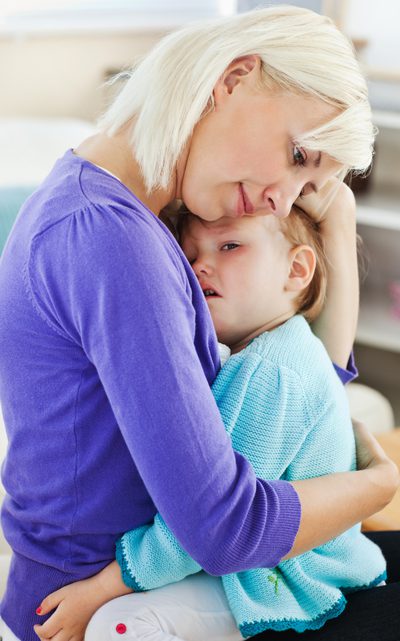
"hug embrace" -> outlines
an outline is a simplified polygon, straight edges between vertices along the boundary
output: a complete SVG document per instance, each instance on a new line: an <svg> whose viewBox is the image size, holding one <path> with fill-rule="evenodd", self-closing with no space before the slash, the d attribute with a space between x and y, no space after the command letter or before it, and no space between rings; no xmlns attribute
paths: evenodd
<svg viewBox="0 0 400 641"><path fill-rule="evenodd" d="M363 536L358 523L387 504L398 487L398 470L363 426L352 427L343 386L357 374L351 355L359 307L354 196L342 180L348 172L365 172L371 164L374 133L365 82L348 41L326 17L293 7L263 9L190 26L167 36L138 66L99 123L99 132L60 158L47 178L22 207L0 262L0 397L10 446L2 472L6 494L1 523L13 553L6 591L0 607L3 641L104 641L115 638L194 641L248 638L323 640L397 640L400 590L399 532Z"/></svg>

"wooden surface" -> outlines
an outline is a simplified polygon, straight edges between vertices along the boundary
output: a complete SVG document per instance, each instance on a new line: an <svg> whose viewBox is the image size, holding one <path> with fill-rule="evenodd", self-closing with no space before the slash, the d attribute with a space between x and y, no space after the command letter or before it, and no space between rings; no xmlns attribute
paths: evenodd
<svg viewBox="0 0 400 641"><path fill-rule="evenodd" d="M400 530L400 488L391 503L384 509L363 522L363 531L380 530ZM396 462L400 470L400 427L394 430L377 435L377 439L391 458Z"/></svg>

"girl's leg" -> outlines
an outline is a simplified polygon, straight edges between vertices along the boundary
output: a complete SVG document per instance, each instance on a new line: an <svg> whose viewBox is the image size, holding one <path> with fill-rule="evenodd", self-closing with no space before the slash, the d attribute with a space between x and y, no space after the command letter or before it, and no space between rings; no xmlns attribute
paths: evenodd
<svg viewBox="0 0 400 641"><path fill-rule="evenodd" d="M279 632L268 631L254 637L254 641L383 641L399 641L400 635L400 531L386 532L367 532L367 536L380 547L387 562L388 576L388 581L387 585L354 593L347 596L348 603L345 610L338 618L330 620L320 630L306 632L299 634L291 631Z"/></svg>
<svg viewBox="0 0 400 641"><path fill-rule="evenodd" d="M228 605L220 579L200 572L181 581L156 590L128 595L115 599L99 609L90 622L85 635L85 641L131 641L135 640L158 641L241 641L242 637L236 626Z"/></svg>

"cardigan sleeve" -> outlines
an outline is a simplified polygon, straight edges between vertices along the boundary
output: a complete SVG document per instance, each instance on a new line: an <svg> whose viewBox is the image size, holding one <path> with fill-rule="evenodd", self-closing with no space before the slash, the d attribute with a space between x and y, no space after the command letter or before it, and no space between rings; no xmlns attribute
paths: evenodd
<svg viewBox="0 0 400 641"><path fill-rule="evenodd" d="M135 591L149 590L179 581L191 574L198 573L202 569L181 546L167 526L161 516L157 513L153 524L143 526L126 533L116 543L116 558L120 566L124 583Z"/></svg>

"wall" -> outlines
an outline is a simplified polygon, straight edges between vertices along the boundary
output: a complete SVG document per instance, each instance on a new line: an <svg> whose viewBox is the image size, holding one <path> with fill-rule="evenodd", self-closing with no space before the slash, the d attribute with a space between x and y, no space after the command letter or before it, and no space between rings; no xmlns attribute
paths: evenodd
<svg viewBox="0 0 400 641"><path fill-rule="evenodd" d="M0 36L0 117L29 116L60 116L77 117L92 120L96 118L104 103L106 91L102 85L105 73L111 68L118 68L129 66L140 56L150 49L160 37L160 33L145 32L107 36L91 34L46 36L32 36L24 38Z"/></svg>

